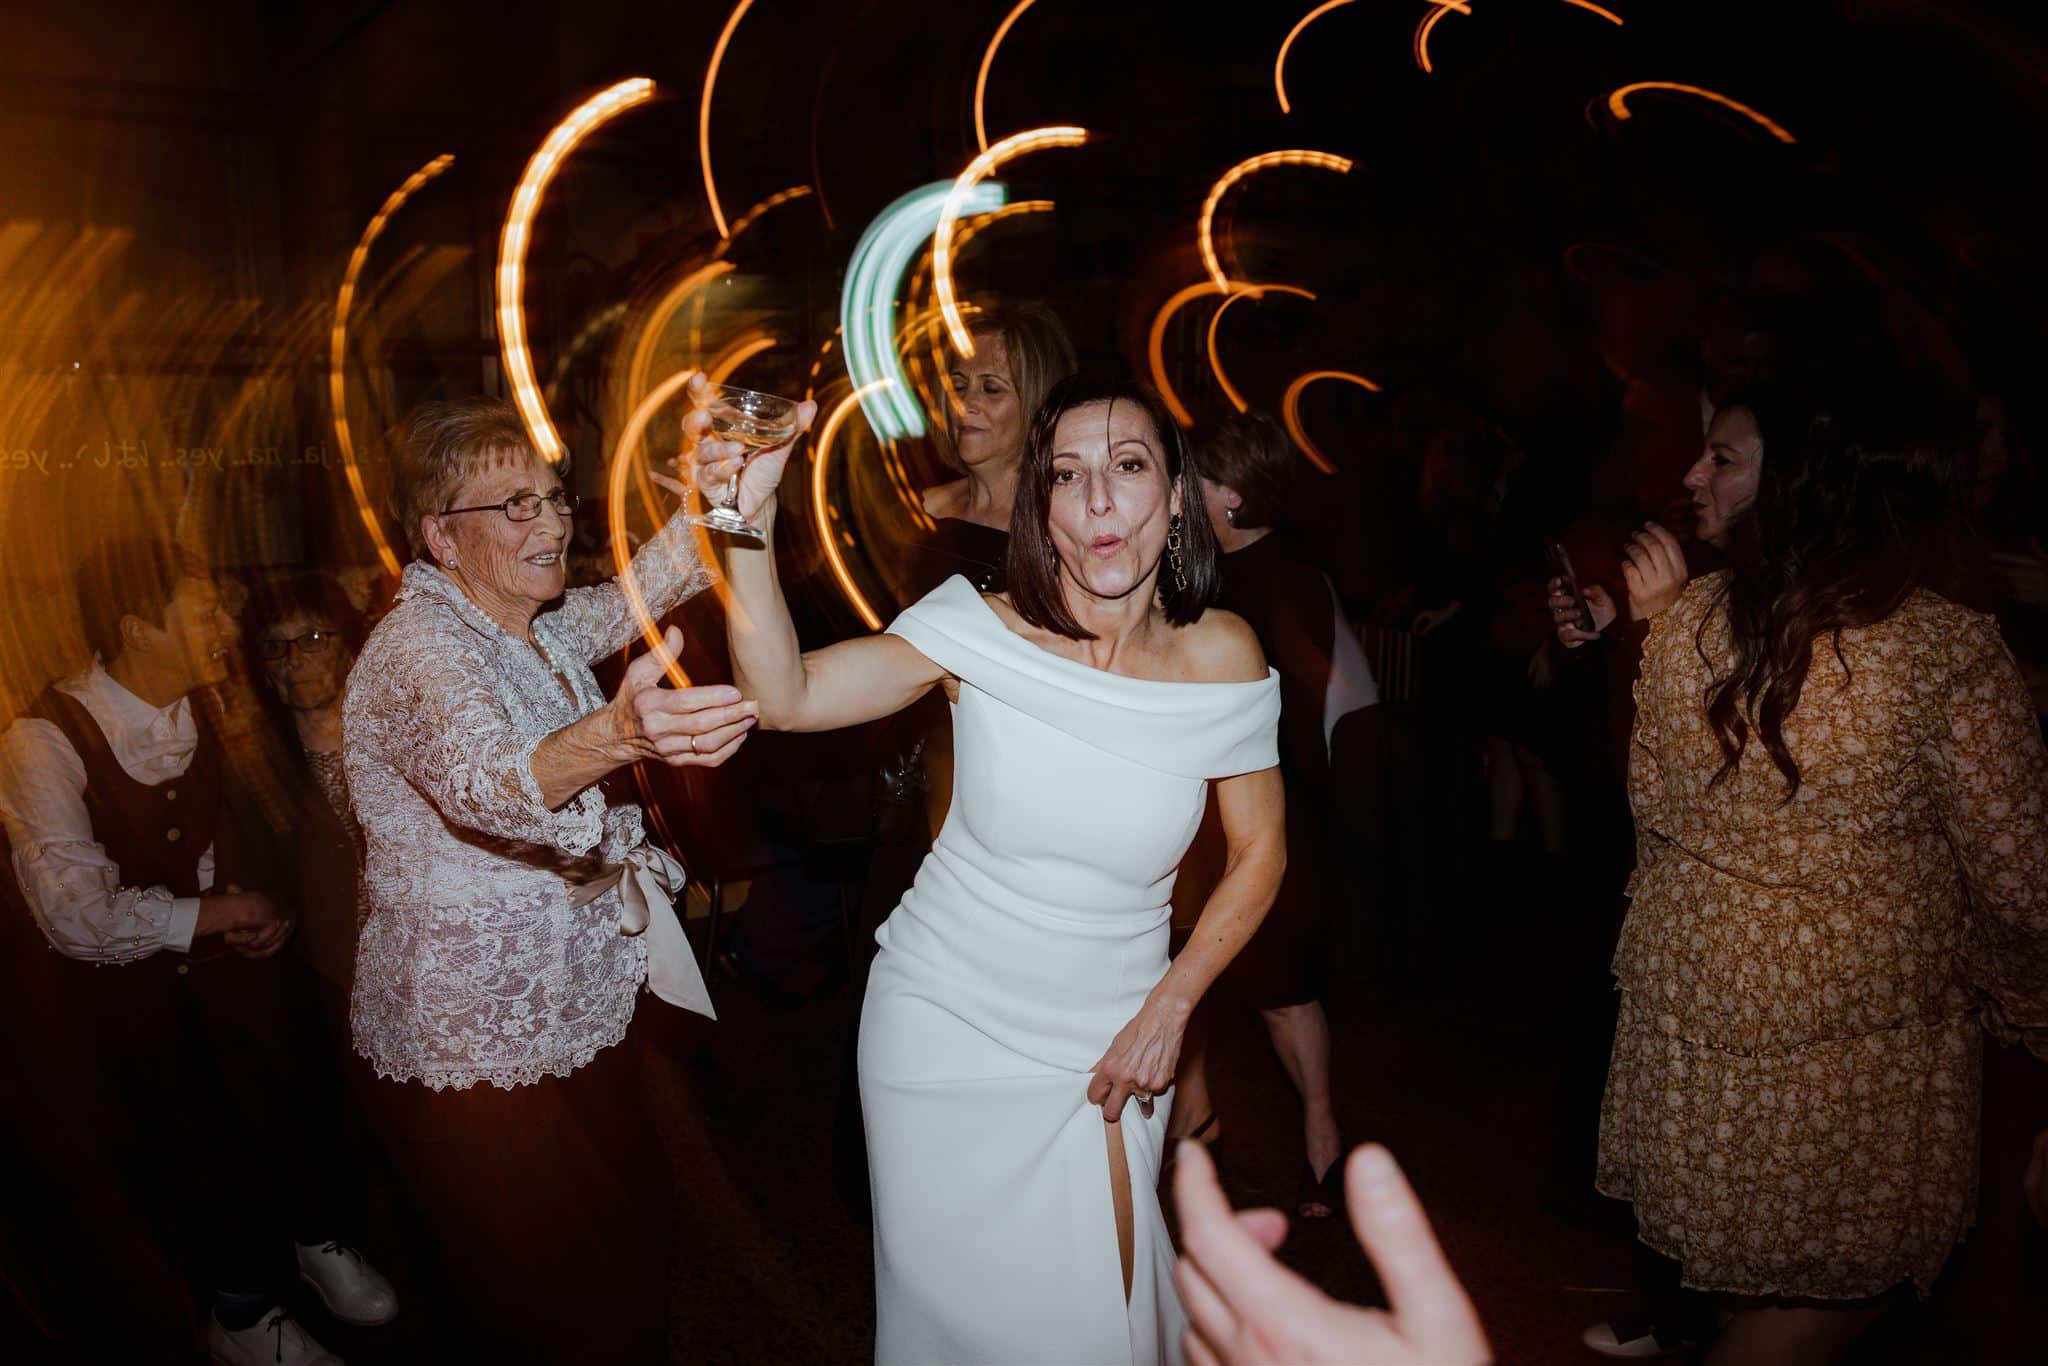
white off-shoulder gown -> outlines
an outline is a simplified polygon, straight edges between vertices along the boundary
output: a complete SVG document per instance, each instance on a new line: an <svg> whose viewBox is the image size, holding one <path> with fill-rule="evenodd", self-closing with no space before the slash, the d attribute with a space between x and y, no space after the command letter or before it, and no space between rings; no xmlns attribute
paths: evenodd
<svg viewBox="0 0 2048 1366"><path fill-rule="evenodd" d="M885 1363L1153 1363L1177 1360L1184 1316L1170 1278L1174 1255L1155 1192L1170 1105L1161 1102L1148 1120L1133 1101L1119 1123L1133 1186L1135 1235L1133 1289L1125 1302L1101 1111L1086 1100L1092 1068L1165 973L1173 876L1204 812L1206 781L1274 766L1280 703L1277 676L1242 684L1161 683L1114 675L1047 652L1010 631L967 580L955 576L900 616L889 628L960 681L953 717L957 769L950 812L911 889L881 929L861 1026L859 1064L874 1196L879 1361Z"/></svg>

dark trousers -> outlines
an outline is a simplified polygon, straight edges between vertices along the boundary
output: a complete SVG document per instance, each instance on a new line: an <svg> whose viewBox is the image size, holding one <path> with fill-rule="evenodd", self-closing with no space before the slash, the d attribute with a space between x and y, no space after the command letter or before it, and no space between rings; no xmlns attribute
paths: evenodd
<svg viewBox="0 0 2048 1366"><path fill-rule="evenodd" d="M165 953L126 968L66 963L95 1014L94 1031L108 1089L131 1131L112 1136L124 1166L191 1254L202 1284L214 1290L276 1293L295 1273L287 1243L353 1238L353 1212L360 1208L359 1175L340 1150L343 1082L320 1031L312 979L285 954L257 962L218 948L185 959Z"/></svg>
<svg viewBox="0 0 2048 1366"><path fill-rule="evenodd" d="M432 1244L428 1310L449 1361L650 1363L666 1361L669 1276L674 1234L674 1186L648 1103L645 1068L633 1036L569 1075L507 1089L487 1084L441 1091L381 1079L374 1115Z"/></svg>
<svg viewBox="0 0 2048 1366"><path fill-rule="evenodd" d="M360 1204L353 1168L335 1152L343 1096L338 1073L320 1039L309 980L287 955L255 963L231 952L159 955L133 964L96 966L32 947L11 974L24 990L9 1001L16 1068L30 1088L21 1113L36 1174L20 1188L23 1223L58 1235L39 1245L26 1272L48 1334L89 1359L122 1359L126 1343L164 1354L188 1330L169 1309L181 1278L202 1290L280 1294L294 1274L289 1243L350 1237L348 1221Z"/></svg>

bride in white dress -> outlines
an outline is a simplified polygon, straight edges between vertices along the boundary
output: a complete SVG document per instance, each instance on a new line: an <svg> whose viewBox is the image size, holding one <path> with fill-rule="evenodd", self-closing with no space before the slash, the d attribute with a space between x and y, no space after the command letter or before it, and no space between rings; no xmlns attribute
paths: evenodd
<svg viewBox="0 0 2048 1366"><path fill-rule="evenodd" d="M950 812L911 889L881 929L861 1027L859 1067L874 1193L879 1362L1150 1363L1179 1360L1184 1316L1171 1280L1174 1256L1156 1195L1173 1072L1189 1012L1266 914L1285 868L1282 791L1277 769L1278 684L1247 624L1210 603L1218 558L1180 432L1150 389L1072 379L1055 388L1034 420L1017 494L1007 595L983 595L956 576L902 614L884 634L801 654L768 549L732 543L728 616L736 681L769 728L812 732L888 716L938 685L953 703L957 770ZM1186 949L1170 963L1166 952L1172 883L1214 781L1229 848L1227 867ZM738 445L705 441L705 415L686 418L699 488L723 492L736 476L739 511L772 532L785 448L740 465Z"/></svg>

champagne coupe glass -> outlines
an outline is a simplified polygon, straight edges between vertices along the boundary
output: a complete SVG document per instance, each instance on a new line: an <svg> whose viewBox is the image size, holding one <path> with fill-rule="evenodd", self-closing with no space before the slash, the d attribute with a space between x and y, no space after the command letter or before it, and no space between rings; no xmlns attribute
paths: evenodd
<svg viewBox="0 0 2048 1366"><path fill-rule="evenodd" d="M746 448L743 458L789 443L798 435L797 400L727 385L714 385L708 411L711 421L710 440L739 443ZM749 523L737 510L739 476L734 476L715 505L708 490L699 489L706 511L688 516L689 523L733 535L765 540L765 531Z"/></svg>

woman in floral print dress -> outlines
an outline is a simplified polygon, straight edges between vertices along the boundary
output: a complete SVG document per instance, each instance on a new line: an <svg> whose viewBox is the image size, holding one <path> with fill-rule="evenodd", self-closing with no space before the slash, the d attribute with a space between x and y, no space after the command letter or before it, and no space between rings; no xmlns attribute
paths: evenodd
<svg viewBox="0 0 2048 1366"><path fill-rule="evenodd" d="M2048 764L2030 698L1993 621L1932 591L1951 580L1946 496L1932 452L1859 445L1826 416L1763 396L1748 401L1772 441L1753 513L1730 538L1730 569L1695 581L1650 628L1639 684L1630 783L1640 848L1632 905L1613 967L1623 996L1601 1126L1598 1187L1633 1203L1644 1242L1681 1262L1685 1284L1735 1297L1709 1362L1827 1361L1877 1313L1872 1299L1910 1279L1924 1296L1974 1219L1982 1030L2048 1058Z"/></svg>

